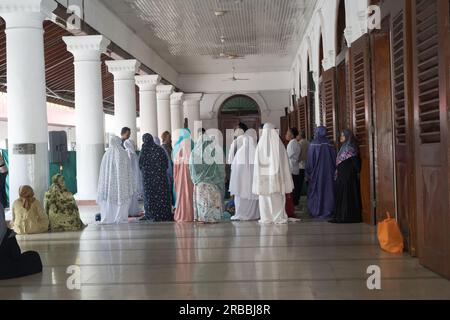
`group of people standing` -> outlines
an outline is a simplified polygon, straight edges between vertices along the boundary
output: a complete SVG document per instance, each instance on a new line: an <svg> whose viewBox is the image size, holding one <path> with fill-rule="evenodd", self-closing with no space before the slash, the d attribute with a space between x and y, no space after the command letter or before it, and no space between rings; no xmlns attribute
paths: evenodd
<svg viewBox="0 0 450 320"><path fill-rule="evenodd" d="M290 168L295 186L293 196L294 203L298 206L298 201L305 180L308 186L307 199L307 206L310 217L324 219L332 223L361 223L361 203L359 175L361 168L358 143L351 130L343 130L340 135L339 140L341 147L337 155L335 147L327 137L327 129L321 125L315 131L314 140L310 143L306 141L304 132L300 133L296 128L290 128L285 138L289 142L287 148L289 159Z"/></svg>
<svg viewBox="0 0 450 320"><path fill-rule="evenodd" d="M241 122L235 131L235 138L229 150L228 163L231 167L229 190L234 199L235 214L231 219L235 221L255 221L282 224L296 218L293 208L298 205L303 187L307 184L308 211L311 217L325 219L337 223L355 223L361 221L361 203L359 187L360 160L356 139L350 131L344 130L339 138L342 145L337 155L334 146L327 137L325 127L317 127L312 143L306 139L305 133L291 127L286 134L287 147L285 147L275 126L269 123L263 126L260 139ZM142 135L143 144L138 157L134 142L129 139L131 129L123 128L121 138L113 136L101 166L98 190L98 203L101 208L102 223L126 223L130 217L139 216L138 199L144 199L144 215L140 220L158 222L164 221L214 223L224 220L225 168L223 150L214 135L208 135L203 128L196 142L191 139L191 132L187 129L177 130L177 141L172 145L170 132L162 134L162 145L158 137L147 134Z"/></svg>

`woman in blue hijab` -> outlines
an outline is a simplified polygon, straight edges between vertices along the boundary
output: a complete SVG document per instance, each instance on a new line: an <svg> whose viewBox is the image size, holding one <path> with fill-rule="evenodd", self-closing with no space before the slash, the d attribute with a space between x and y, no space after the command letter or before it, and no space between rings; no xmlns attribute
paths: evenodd
<svg viewBox="0 0 450 320"><path fill-rule="evenodd" d="M306 175L308 182L308 207L309 213L313 218L328 219L333 215L335 206L335 186L336 158L336 151L334 147L326 136L327 130L325 127L321 126L316 129L314 139L310 145L308 152L308 157L306 167Z"/></svg>

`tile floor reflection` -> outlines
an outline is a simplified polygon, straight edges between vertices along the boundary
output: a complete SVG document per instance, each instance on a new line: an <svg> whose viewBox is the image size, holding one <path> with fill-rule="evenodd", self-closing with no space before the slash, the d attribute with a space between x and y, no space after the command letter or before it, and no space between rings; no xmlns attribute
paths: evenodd
<svg viewBox="0 0 450 320"><path fill-rule="evenodd" d="M40 275L0 282L0 299L240 299L244 300L263 299L450 299L450 282L419 265L418 260L405 255L392 255L381 251L378 246L374 228L366 225L334 225L312 220L281 226L260 226L257 222L225 223L215 225L131 223L127 225L109 226L100 226L93 224L97 207L82 207L82 219L91 225L81 233L59 233L17 237L23 250L35 250L40 253L44 264L44 272ZM367 289L366 281L369 275L365 272L370 265L379 265L382 273L382 291L371 291ZM69 275L65 272L70 265L80 266L81 290L69 290L66 285Z"/></svg>

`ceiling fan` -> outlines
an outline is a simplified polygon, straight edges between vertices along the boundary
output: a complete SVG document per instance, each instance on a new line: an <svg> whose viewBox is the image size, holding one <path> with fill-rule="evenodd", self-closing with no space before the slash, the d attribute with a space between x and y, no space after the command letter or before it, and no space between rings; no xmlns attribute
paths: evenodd
<svg viewBox="0 0 450 320"><path fill-rule="evenodd" d="M223 35L220 37L221 45L221 50L220 54L213 56L213 59L227 59L231 60L238 59L244 59L244 56L241 56L236 54L230 53L226 53L225 50L225 45L226 39Z"/></svg>
<svg viewBox="0 0 450 320"><path fill-rule="evenodd" d="M230 78L222 81L225 81L223 82L228 81L234 81L232 82L239 81L248 81L251 79L237 78L235 72L235 67L233 67L232 70L233 70L233 74L232 78Z"/></svg>

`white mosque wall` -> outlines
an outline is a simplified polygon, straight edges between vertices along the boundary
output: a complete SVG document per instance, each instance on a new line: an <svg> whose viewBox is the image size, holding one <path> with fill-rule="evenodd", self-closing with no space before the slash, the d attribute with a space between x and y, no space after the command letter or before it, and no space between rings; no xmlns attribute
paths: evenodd
<svg viewBox="0 0 450 320"><path fill-rule="evenodd" d="M310 70L313 71L315 80L317 82L321 64L325 70L335 67L336 63L337 18L338 12L339 0L319 0L312 18L302 39L295 58L292 64L290 75L291 90L296 92L297 96L307 96L307 84L308 56L310 61ZM349 47L358 39L368 31L368 16L369 0L345 0L346 20L346 28L344 33ZM321 34L323 43L323 60L319 62L320 38ZM316 118L319 122L319 105L318 92L317 90L316 101Z"/></svg>
<svg viewBox="0 0 450 320"><path fill-rule="evenodd" d="M246 95L256 101L260 109L262 123L272 122L276 127L280 127L280 119L285 113L285 108L289 106L290 94L290 90L278 90L276 91L247 92L243 91L223 93L213 93L205 94L200 104L200 112L203 126L205 129L218 128L218 117L221 106L226 100L236 94L241 94Z"/></svg>

